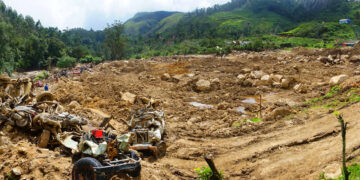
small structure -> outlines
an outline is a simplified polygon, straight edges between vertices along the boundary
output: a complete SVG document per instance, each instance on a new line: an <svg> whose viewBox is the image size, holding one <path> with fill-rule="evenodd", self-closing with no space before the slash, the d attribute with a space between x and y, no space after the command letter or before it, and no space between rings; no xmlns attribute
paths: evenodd
<svg viewBox="0 0 360 180"><path fill-rule="evenodd" d="M351 22L351 19L340 19L339 22L339 24L347 24Z"/></svg>

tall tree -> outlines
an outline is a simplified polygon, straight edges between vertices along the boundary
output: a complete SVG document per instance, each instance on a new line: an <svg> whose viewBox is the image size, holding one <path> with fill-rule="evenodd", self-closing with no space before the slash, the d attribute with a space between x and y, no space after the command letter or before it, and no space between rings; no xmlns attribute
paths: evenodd
<svg viewBox="0 0 360 180"><path fill-rule="evenodd" d="M13 51L14 49L11 48L11 41L13 37L13 30L12 26L7 24L3 22L1 22L0 25L0 73L6 72L10 75L14 68L14 61L15 55Z"/></svg>
<svg viewBox="0 0 360 180"><path fill-rule="evenodd" d="M120 58L124 57L124 52L126 40L125 36L123 34L123 25L121 22L115 21L116 22L111 25L110 25L104 30L105 32L106 37L105 42L106 46L110 49L111 55L111 59L113 60L118 59L122 59Z"/></svg>

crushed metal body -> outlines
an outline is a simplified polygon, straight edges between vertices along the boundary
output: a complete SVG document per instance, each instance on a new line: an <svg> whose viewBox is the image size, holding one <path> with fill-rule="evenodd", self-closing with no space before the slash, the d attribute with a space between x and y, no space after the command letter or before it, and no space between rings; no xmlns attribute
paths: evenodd
<svg viewBox="0 0 360 180"><path fill-rule="evenodd" d="M90 131L84 131L82 126L88 125L89 121L85 118L64 112L64 108L55 99L51 93L45 92L35 96L32 91L34 87L34 83L29 79L22 79L12 80L9 78L0 76L0 126L7 124L33 132L42 132L40 137L38 137L38 146L42 148L50 148L59 147L73 157L73 161L91 157L102 163L100 167L94 167L94 172L98 175L108 178L119 173L125 173L132 177L136 177L140 174L141 168L141 157L137 151L150 151L157 157L162 157L166 151L166 145L164 141L165 131L165 118L163 112L154 110L156 103L150 104L146 108L132 111L130 116L127 121L121 119L128 127L128 131L124 134L119 135L110 130L105 130L109 127L113 127L109 124L111 117L105 117L98 130L96 128ZM76 170L76 162L73 171Z"/></svg>

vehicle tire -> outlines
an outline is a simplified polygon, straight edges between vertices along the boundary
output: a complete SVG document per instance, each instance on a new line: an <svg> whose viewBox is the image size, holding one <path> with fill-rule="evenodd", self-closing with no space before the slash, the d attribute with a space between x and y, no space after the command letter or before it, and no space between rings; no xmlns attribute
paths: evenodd
<svg viewBox="0 0 360 180"><path fill-rule="evenodd" d="M140 165L137 167L132 171L127 173L130 177L136 178L136 177L140 176L141 172L141 165ZM135 160L139 160L141 159L139 153L135 150L130 150L130 157Z"/></svg>
<svg viewBox="0 0 360 180"><path fill-rule="evenodd" d="M49 131L45 129L41 132L43 133L40 135L39 143L38 141L38 146L41 148L46 148L48 144L50 137L51 134L50 131Z"/></svg>
<svg viewBox="0 0 360 180"><path fill-rule="evenodd" d="M82 158L82 154L80 153L75 153L71 156L72 158L72 163L74 163L78 161L78 160Z"/></svg>
<svg viewBox="0 0 360 180"><path fill-rule="evenodd" d="M72 180L105 180L105 177L101 175L97 174L95 174L94 169L94 167L102 167L102 165L99 161L95 159L90 157L86 157L79 160L74 164L72 171Z"/></svg>
<svg viewBox="0 0 360 180"><path fill-rule="evenodd" d="M36 101L39 102L47 101L51 101L55 100L55 98L53 94L49 92L44 92L42 93L38 95L37 94Z"/></svg>
<svg viewBox="0 0 360 180"><path fill-rule="evenodd" d="M160 142L156 144L156 148L157 146L158 151L156 155L157 158L161 158L165 156L167 148L167 146L165 142L164 141L160 141Z"/></svg>

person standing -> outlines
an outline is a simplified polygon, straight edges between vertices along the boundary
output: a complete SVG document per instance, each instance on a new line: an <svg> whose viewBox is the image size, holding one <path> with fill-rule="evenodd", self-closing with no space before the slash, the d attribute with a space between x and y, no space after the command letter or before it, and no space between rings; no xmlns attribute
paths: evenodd
<svg viewBox="0 0 360 180"><path fill-rule="evenodd" d="M44 89L44 91L48 91L49 90L48 85L49 84L45 84Z"/></svg>

